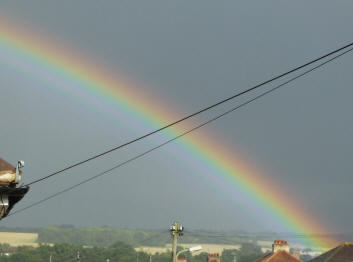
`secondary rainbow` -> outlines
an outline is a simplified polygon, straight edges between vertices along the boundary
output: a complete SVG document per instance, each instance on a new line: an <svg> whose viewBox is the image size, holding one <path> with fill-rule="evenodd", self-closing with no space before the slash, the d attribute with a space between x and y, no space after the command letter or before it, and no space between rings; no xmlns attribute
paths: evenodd
<svg viewBox="0 0 353 262"><path fill-rule="evenodd" d="M159 127L176 119L181 115L174 110L166 110L170 107L156 101L164 100L150 94L137 92L134 84L119 77L113 77L111 72L98 66L71 49L62 45L59 46L32 31L24 31L23 28L18 27L0 20L0 51L4 52L8 63L15 67L20 71L27 74L31 74L45 81L51 82L55 88L68 88L67 92L76 92L78 96L86 96L98 103L108 104L124 115L128 119L137 119L152 128ZM207 133L198 131L199 132L183 137L181 143L182 147L192 158L195 164L202 163L211 171L208 177L226 188L232 197L232 191L240 191L250 203L270 215L277 221L283 224L287 231L302 234L308 234L322 232L327 232L328 227L320 223L321 219L305 213L295 200L266 180L266 175L252 168L237 154L218 142ZM331 247L336 240L314 236L303 240L308 244L325 249ZM170 129L168 135L175 136L187 128L184 124ZM29 64L35 64L43 70L32 72ZM55 79L49 77L55 74Z"/></svg>

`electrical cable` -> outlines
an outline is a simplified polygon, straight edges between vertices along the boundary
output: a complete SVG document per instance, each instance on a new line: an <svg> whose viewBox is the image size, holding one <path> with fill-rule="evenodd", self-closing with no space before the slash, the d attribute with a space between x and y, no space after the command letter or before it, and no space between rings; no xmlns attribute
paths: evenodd
<svg viewBox="0 0 353 262"><path fill-rule="evenodd" d="M7 216L8 217L21 212L38 205L51 199L57 196L67 192L86 183L104 175L107 174L116 169L142 157L164 146L176 140L217 120L225 116L246 105L247 105L260 98L275 91L281 87L321 67L353 50L351 47L350 49L343 52L324 62L288 80L283 83L272 88L237 106L230 109L191 129L187 131L152 148L129 159L115 166L96 175L82 181L63 190L56 193L36 202L29 205L23 208L17 210Z"/></svg>
<svg viewBox="0 0 353 262"><path fill-rule="evenodd" d="M261 83L255 86L222 100L215 103L200 110L186 116L178 120L164 126L146 134L141 136L122 144L108 150L99 154L95 155L84 160L71 165L38 179L31 182L26 185L29 186L34 184L73 168L110 153L124 147L150 136L184 121L202 113L218 106L233 99L256 89L264 85L274 81L283 77L306 67L325 58L330 56L343 50L353 45L353 42L342 47L328 53L318 58L312 60L304 64L272 78Z"/></svg>

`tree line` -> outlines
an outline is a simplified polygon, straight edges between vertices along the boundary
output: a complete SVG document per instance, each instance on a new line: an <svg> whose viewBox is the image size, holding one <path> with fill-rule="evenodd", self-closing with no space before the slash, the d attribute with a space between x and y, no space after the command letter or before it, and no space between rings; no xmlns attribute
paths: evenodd
<svg viewBox="0 0 353 262"><path fill-rule="evenodd" d="M53 245L41 244L37 247L24 246L16 248L18 249L9 255L5 255L9 247L8 245L0 245L0 262L48 262L50 257L52 262L71 262L76 261L77 254L79 254L81 262L149 262L150 258L154 262L171 262L171 252L157 253L152 256L145 252L137 251L130 245L120 241L118 241L107 247L101 247L97 246L93 247L87 247L80 245L76 245L64 243L55 244ZM239 250L235 249L227 249L222 252L222 262L234 262L234 258L238 262L252 262L258 257L262 255L261 248L252 244L243 244ZM203 253L193 256L188 252L183 254L187 259L188 262L206 262L208 254L207 253ZM182 247L178 247L179 251Z"/></svg>
<svg viewBox="0 0 353 262"><path fill-rule="evenodd" d="M114 228L106 226L102 227L78 228L68 225L63 225L61 226L52 226L38 229L38 242L43 243L68 243L80 245L101 246L109 246L112 242L121 241L136 247L141 245L148 246L164 246L168 243L170 243L169 233L164 231L162 233L161 231ZM238 244L251 242L253 239L248 236L240 236L236 234L223 234L212 232L186 232L183 237L183 241L186 243L201 243L224 244ZM144 240L148 238L148 242Z"/></svg>

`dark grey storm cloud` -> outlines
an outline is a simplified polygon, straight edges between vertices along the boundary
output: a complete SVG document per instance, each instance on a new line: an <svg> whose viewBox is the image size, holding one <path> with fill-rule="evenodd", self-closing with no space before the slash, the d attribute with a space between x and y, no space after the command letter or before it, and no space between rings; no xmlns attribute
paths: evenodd
<svg viewBox="0 0 353 262"><path fill-rule="evenodd" d="M0 5L0 20L8 18L61 44L69 46L114 72L125 75L140 83L141 92L157 94L181 114L191 112L331 50L352 41L353 5L351 1L231 1L40 1L3 1ZM353 220L353 176L353 123L352 54L347 56L208 127L207 131L262 171L275 186L290 190L300 204L305 202L304 211L312 213L337 231L343 231ZM34 226L56 224L101 225L160 228L167 226L176 217L189 227L223 229L272 230L273 218L265 213L258 217L257 208L243 200L239 193L225 194L220 187L208 180L202 179L202 172L185 162L188 152L182 152L177 145L171 145L108 176L2 222L9 226ZM25 177L26 182L125 141L150 129L142 124L135 130L128 123L88 103L59 92L48 83L17 71L4 61L0 61L1 94L0 99L1 118L0 141L0 156L13 162L20 158L26 160ZM33 187L27 197L18 207L22 207L124 160L140 151L158 143L161 139L152 139L147 141Z"/></svg>

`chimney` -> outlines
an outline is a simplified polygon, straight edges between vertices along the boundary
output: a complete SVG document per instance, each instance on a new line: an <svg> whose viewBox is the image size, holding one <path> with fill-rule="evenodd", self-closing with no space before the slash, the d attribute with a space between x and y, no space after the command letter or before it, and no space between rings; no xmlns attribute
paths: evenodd
<svg viewBox="0 0 353 262"><path fill-rule="evenodd" d="M180 262L187 262L187 258L184 256L178 256L177 261Z"/></svg>
<svg viewBox="0 0 353 262"><path fill-rule="evenodd" d="M208 257L208 262L221 262L221 257L219 253L215 253L213 254L209 254Z"/></svg>
<svg viewBox="0 0 353 262"><path fill-rule="evenodd" d="M274 253L280 250L283 251L285 251L289 253L290 251L290 247L288 243L286 242L288 241L282 240L275 240L272 246L272 252Z"/></svg>

